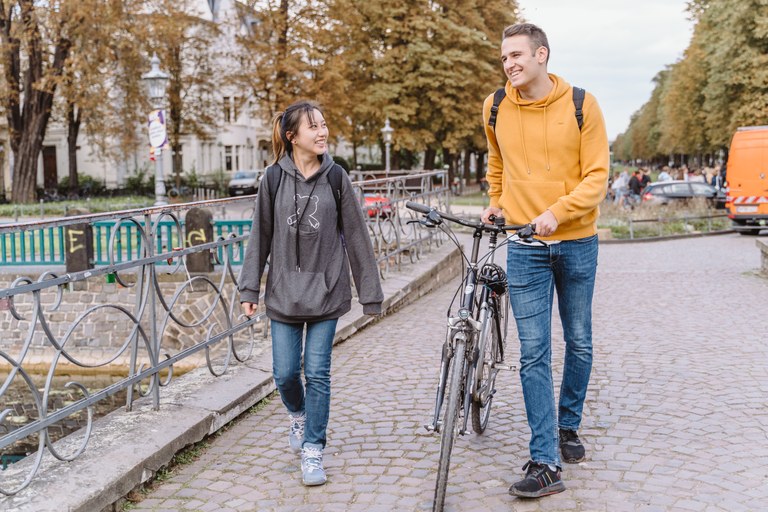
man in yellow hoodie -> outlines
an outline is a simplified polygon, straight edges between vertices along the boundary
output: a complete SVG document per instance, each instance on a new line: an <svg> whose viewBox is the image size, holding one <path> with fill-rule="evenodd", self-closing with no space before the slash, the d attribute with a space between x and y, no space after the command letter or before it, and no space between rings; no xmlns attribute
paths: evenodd
<svg viewBox="0 0 768 512"><path fill-rule="evenodd" d="M561 479L561 461L575 463L585 459L585 449L577 435L592 365L591 307L597 263L598 243L596 233L598 205L606 194L609 162L609 147L602 113L594 97L588 92L583 100L581 124L577 118L577 109L572 87L561 78L547 71L549 48L546 34L533 24L517 24L504 29L501 46L501 61L507 79L504 98L498 107L494 126L489 125L494 95L485 100L483 112L489 151L487 176L490 205L483 213L482 220L487 223L491 214L504 216L508 224L535 223L537 236L544 244L509 243L507 265L510 299L521 343L521 377L528 421L531 430L530 461L523 466L526 477L510 486L510 493L519 497L535 498L563 491L565 486ZM565 359L558 406L556 411L551 364L551 317L555 289L565 338Z"/></svg>

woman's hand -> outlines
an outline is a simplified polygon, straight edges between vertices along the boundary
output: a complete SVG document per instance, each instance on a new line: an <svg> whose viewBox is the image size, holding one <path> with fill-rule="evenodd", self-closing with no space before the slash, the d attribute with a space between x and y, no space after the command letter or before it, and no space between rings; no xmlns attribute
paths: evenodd
<svg viewBox="0 0 768 512"><path fill-rule="evenodd" d="M253 316L256 312L258 305L258 304L250 302L242 302L241 304L242 310L245 316L249 317Z"/></svg>

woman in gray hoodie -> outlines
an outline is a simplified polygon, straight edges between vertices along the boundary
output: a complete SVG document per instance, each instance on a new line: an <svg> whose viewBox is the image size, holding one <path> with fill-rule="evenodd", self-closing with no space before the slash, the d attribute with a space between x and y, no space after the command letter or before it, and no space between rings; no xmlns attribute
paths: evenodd
<svg viewBox="0 0 768 512"><path fill-rule="evenodd" d="M302 480L305 485L323 485L326 480L322 459L329 413L331 353L337 320L351 308L350 266L359 300L365 314L380 315L383 297L377 265L363 215L346 172L335 164L327 151L328 131L322 112L314 102L302 101L293 104L273 118L273 147L275 162L266 172L276 177L261 181L239 286L242 310L249 317L255 313L259 298L260 282L269 256L271 255L265 294L266 313L271 322L274 379L290 417L289 446L302 456ZM304 354L304 385L301 378L302 346ZM341 183L337 192L331 183Z"/></svg>

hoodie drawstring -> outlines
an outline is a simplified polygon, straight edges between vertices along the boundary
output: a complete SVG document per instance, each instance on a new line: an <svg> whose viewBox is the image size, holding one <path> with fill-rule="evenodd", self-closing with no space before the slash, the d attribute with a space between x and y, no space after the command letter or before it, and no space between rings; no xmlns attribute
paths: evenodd
<svg viewBox="0 0 768 512"><path fill-rule="evenodd" d="M547 130L548 126L547 117L547 104L544 107L544 142L545 148L546 168L549 173L550 169L550 162L548 150L548 134Z"/></svg>
<svg viewBox="0 0 768 512"><path fill-rule="evenodd" d="M530 175L531 171L527 153L527 150L525 142L523 125L522 122L522 113L521 108L519 104L515 103L518 111L518 120L520 132L521 144L523 148L524 157L528 174Z"/></svg>
<svg viewBox="0 0 768 512"><path fill-rule="evenodd" d="M519 104L516 103L518 114L518 120L520 132L521 144L523 148L523 152L528 175L530 175L531 171L527 153L527 148L525 142L524 132L522 120L522 110ZM547 107L545 104L544 109L544 140L546 164L546 170L550 171L551 168L550 163L550 159L548 150L547 111Z"/></svg>
<svg viewBox="0 0 768 512"><path fill-rule="evenodd" d="M296 221L296 271L301 272L300 257L300 225L303 218L310 203L319 179L316 179L310 192L306 203L302 211L300 217L298 211L298 202L299 196L297 190L297 184L299 180L298 173L294 168L294 210Z"/></svg>

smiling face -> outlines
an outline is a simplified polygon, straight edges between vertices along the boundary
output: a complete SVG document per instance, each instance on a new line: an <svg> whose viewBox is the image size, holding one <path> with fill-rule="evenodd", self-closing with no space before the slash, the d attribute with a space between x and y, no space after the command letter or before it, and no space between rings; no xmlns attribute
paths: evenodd
<svg viewBox="0 0 768 512"><path fill-rule="evenodd" d="M302 117L296 133L288 132L288 137L293 145L293 150L316 155L323 155L327 150L327 141L329 133L326 123L322 114L318 109L314 109Z"/></svg>
<svg viewBox="0 0 768 512"><path fill-rule="evenodd" d="M535 47L528 35L520 34L504 38L501 45L501 60L505 74L513 87L520 90L524 97L526 92L531 90L544 80L548 80L546 67L548 51L544 46Z"/></svg>

